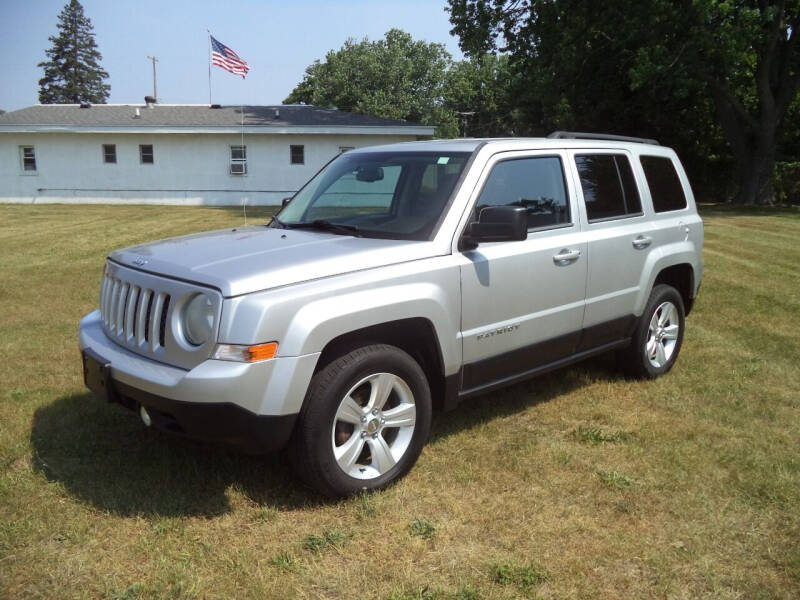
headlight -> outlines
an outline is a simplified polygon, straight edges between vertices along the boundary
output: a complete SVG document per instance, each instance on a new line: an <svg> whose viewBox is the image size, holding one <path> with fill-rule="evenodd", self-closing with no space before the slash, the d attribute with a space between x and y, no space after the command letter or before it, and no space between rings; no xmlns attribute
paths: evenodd
<svg viewBox="0 0 800 600"><path fill-rule="evenodd" d="M183 313L183 327L184 335L189 342L195 346L199 346L207 342L212 332L214 314L212 300L206 295L201 293L196 295L185 305Z"/></svg>

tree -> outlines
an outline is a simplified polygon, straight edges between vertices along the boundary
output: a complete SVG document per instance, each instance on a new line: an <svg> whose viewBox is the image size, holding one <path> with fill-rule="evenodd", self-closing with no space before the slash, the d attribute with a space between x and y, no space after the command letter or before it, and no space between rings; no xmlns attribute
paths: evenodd
<svg viewBox="0 0 800 600"><path fill-rule="evenodd" d="M459 128L454 114L443 106L443 98L446 73L453 59L441 44L416 41L406 32L393 29L386 33L385 39L376 41L348 39L339 50L328 52L323 62L316 61L306 69L304 78L285 99L285 103L304 103L322 106L335 106L341 110L366 114L385 118L408 120L436 126L436 135L443 137L456 136Z"/></svg>
<svg viewBox="0 0 800 600"><path fill-rule="evenodd" d="M772 177L779 132L800 86L800 50L797 45L797 29L800 24L800 0L744 0L735 4L724 0L648 0L640 2L613 0L600 4L583 0L560 2L541 0L448 0L453 29L468 57L490 52L507 53L519 81L519 95L524 117L530 125L537 116L548 125L609 130L609 125L623 131L657 136L696 156L714 154L717 134L724 135L734 159L739 183L736 201L742 203L764 203L772 201Z"/></svg>
<svg viewBox="0 0 800 600"><path fill-rule="evenodd" d="M513 136L524 132L524 124L520 119L519 112L513 90L515 78L510 69L508 57L489 54L466 61L460 61L453 64L446 75L444 95L444 106L455 114L472 113L464 116L468 135L476 137Z"/></svg>
<svg viewBox="0 0 800 600"><path fill-rule="evenodd" d="M44 68L44 75L39 81L40 88L38 100L42 103L106 103L111 87L103 81L110 76L100 66L101 55L97 48L90 19L84 15L83 7L78 0L70 0L58 16L58 35L48 37L53 46L45 52L49 60L38 64Z"/></svg>

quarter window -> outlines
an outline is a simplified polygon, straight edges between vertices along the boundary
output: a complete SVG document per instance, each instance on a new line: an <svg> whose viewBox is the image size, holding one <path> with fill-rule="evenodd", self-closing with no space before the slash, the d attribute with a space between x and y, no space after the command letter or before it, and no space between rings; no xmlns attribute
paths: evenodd
<svg viewBox="0 0 800 600"><path fill-rule="evenodd" d="M242 145L234 145L230 147L231 154L230 163L230 175L247 175L247 169L246 146Z"/></svg>
<svg viewBox="0 0 800 600"><path fill-rule="evenodd" d="M504 205L521 206L527 209L528 229L551 227L567 224L571 222L562 163L559 157L533 157L529 158L512 159L499 162L494 166L486 182L476 205L478 214L483 207Z"/></svg>
<svg viewBox="0 0 800 600"><path fill-rule="evenodd" d="M35 146L20 146L20 153L22 168L23 172L35 173L37 170L35 151Z"/></svg>
<svg viewBox="0 0 800 600"><path fill-rule="evenodd" d="M589 222L642 214L641 203L629 159L624 155L604 154L576 155L575 160L579 174Z"/></svg>
<svg viewBox="0 0 800 600"><path fill-rule="evenodd" d="M304 145L290 145L290 164L304 164Z"/></svg>
<svg viewBox="0 0 800 600"><path fill-rule="evenodd" d="M144 144L139 146L140 154L140 164L154 164L154 158L153 145L149 144L145 146Z"/></svg>
<svg viewBox="0 0 800 600"><path fill-rule="evenodd" d="M688 204L677 172L671 159L666 157L648 156L641 156L640 160L647 180L655 212L663 212L684 209Z"/></svg>
<svg viewBox="0 0 800 600"><path fill-rule="evenodd" d="M103 162L109 164L113 164L117 163L116 148L115 144L102 144L103 156Z"/></svg>

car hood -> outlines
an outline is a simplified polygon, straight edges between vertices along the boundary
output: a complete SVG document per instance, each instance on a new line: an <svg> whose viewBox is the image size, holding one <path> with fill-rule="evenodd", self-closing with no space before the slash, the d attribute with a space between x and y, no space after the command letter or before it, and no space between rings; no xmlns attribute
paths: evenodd
<svg viewBox="0 0 800 600"><path fill-rule="evenodd" d="M116 251L110 254L110 259L125 266L156 274L208 285L219 289L225 297L230 297L330 276L435 256L438 252L432 242L359 238L312 230L292 230L257 226L207 232L172 238L139 245Z"/></svg>

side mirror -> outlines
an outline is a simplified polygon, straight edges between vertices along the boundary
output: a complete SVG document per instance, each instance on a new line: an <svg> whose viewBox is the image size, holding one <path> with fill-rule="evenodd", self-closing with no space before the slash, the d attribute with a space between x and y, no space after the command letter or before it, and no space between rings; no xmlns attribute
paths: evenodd
<svg viewBox="0 0 800 600"><path fill-rule="evenodd" d="M461 244L464 249L472 249L485 242L521 241L527 239L527 209L524 207L509 205L485 207L480 211L477 222L470 223L467 228Z"/></svg>
<svg viewBox="0 0 800 600"><path fill-rule="evenodd" d="M281 208L285 207L290 202L292 198L290 197L285 197L287 198L283 198L281 202Z"/></svg>

